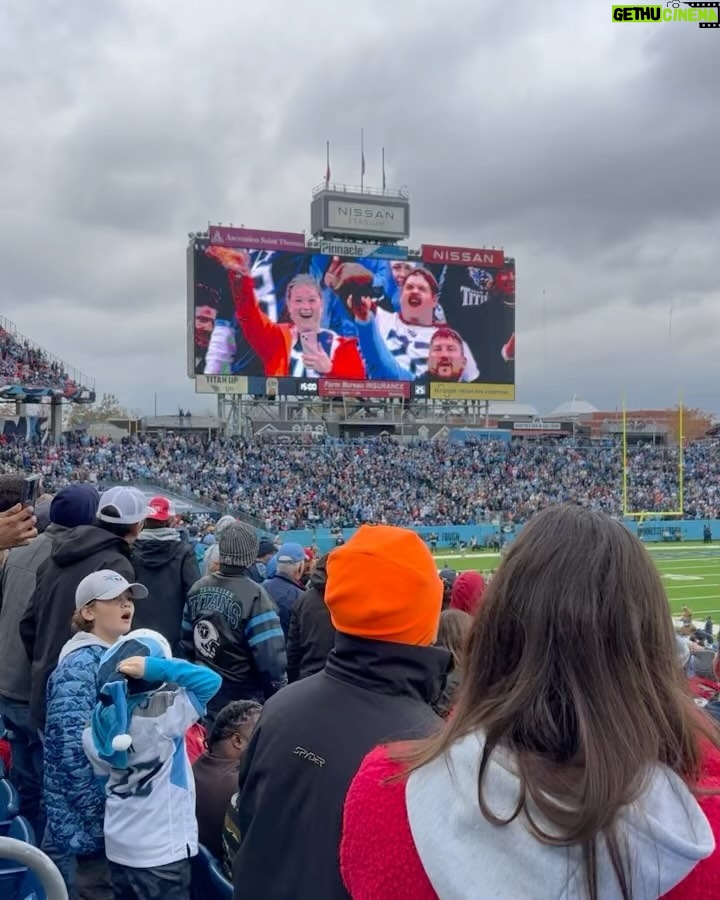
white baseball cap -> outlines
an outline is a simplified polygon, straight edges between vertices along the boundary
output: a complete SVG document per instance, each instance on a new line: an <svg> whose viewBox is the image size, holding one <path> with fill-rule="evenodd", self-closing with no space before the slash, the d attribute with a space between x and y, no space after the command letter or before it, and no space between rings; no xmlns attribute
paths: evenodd
<svg viewBox="0 0 720 900"><path fill-rule="evenodd" d="M78 585L75 595L75 607L77 612L93 600L110 600L115 599L129 589L133 600L144 599L148 597L148 590L140 583L130 583L122 576L111 570L100 570L87 575Z"/></svg>
<svg viewBox="0 0 720 900"><path fill-rule="evenodd" d="M104 522L125 525L132 525L156 515L156 511L148 505L147 497L139 490L131 487L117 486L104 492L100 498L98 514L97 518ZM115 516L103 513L107 507L113 507L119 515Z"/></svg>

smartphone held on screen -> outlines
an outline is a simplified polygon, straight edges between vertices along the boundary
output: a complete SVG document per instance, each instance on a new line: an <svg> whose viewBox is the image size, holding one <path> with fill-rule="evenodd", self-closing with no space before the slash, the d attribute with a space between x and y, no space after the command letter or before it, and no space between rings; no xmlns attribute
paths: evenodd
<svg viewBox="0 0 720 900"><path fill-rule="evenodd" d="M318 352L318 336L316 332L301 333L301 342L304 349L313 352Z"/></svg>

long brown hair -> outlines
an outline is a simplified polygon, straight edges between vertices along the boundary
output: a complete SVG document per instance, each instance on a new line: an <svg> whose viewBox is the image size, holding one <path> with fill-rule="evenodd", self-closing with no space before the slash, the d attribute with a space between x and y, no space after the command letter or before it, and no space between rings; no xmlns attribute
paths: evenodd
<svg viewBox="0 0 720 900"><path fill-rule="evenodd" d="M466 612L458 609L448 609L441 612L438 634L437 643L446 648L453 655L453 667L457 670L462 668L465 658L465 648L472 625L472 616Z"/></svg>
<svg viewBox="0 0 720 900"><path fill-rule="evenodd" d="M555 846L581 846L590 900L598 898L596 840L604 837L623 898L631 898L631 878L625 845L617 836L614 823L620 808L638 798L650 766L663 763L692 785L700 778L702 736L720 747L720 730L695 706L677 659L675 635L666 595L656 568L644 547L624 526L604 514L569 505L554 507L534 517L515 541L488 586L468 640L463 682L455 713L444 730L423 742L396 746L392 755L405 763L404 771L412 771L447 753L455 742L477 730L486 738L479 771L478 802L485 819L500 826L523 814L536 839ZM483 782L493 750L502 745L515 754L520 787L517 809L508 820L497 817L484 799ZM551 825L544 831L531 810L537 810Z"/></svg>

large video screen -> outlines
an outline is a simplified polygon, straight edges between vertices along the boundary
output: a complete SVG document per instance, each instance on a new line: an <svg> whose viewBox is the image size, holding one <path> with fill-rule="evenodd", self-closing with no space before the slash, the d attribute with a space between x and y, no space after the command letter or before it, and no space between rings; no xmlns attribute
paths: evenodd
<svg viewBox="0 0 720 900"><path fill-rule="evenodd" d="M192 270L194 306L191 328L194 374L209 385L227 385L229 393L413 398L514 400L515 363L515 264L498 251L467 265L467 257L459 254L463 262L425 262L413 258L342 257L313 252L254 250L247 251L199 242L194 246Z"/></svg>

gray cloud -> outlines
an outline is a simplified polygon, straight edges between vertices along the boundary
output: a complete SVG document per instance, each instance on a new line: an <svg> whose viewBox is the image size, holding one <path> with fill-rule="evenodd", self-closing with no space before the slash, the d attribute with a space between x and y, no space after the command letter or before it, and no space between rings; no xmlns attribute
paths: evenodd
<svg viewBox="0 0 720 900"><path fill-rule="evenodd" d="M614 25L606 2L482 4L416 2L412 7L373 0L343 9L318 2L241 5L219 0L205 10L184 0L45 3L0 8L0 257L2 313L34 339L98 379L99 390L115 391L130 406L152 410L155 390L168 409L193 403L185 370L185 235L212 220L299 231L309 224L310 189L324 176L324 140L331 139L333 179L355 185L359 179L359 131L366 128L367 183L380 182L380 146L386 146L390 181L411 187L413 242L503 245L518 264L518 396L545 409L578 392L599 406L615 407L623 390L631 388L640 406L672 403L681 383L691 403L713 407L720 365L713 341L720 322L715 240L720 224L720 183L713 177L720 137L714 92L720 73L718 35L691 25ZM213 399L199 397L195 407L206 408Z"/></svg>

